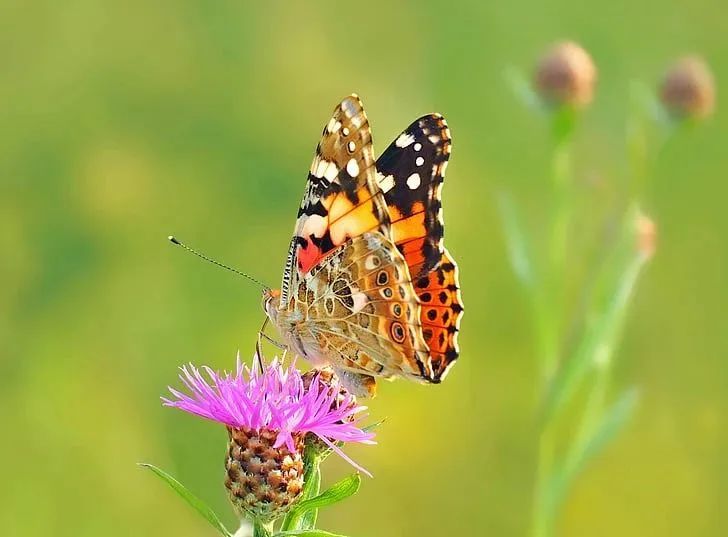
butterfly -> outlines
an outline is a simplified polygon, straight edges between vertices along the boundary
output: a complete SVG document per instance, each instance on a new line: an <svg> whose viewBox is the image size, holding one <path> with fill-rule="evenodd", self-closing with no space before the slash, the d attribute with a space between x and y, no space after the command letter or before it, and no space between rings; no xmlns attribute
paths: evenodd
<svg viewBox="0 0 728 537"><path fill-rule="evenodd" d="M263 308L291 350L317 366L331 366L348 391L360 396L374 396L377 378L403 377L431 383L440 383L459 354L457 338L463 309L456 263L444 247L441 190L452 145L449 128L440 114L423 115L402 132L375 162L370 126L358 95L353 94L342 100L325 126L312 163L289 248L280 290L263 290Z"/></svg>

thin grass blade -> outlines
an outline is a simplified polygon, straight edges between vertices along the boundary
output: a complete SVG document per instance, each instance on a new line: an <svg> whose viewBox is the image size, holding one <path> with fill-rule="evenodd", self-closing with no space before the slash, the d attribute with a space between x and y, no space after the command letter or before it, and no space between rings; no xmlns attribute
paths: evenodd
<svg viewBox="0 0 728 537"><path fill-rule="evenodd" d="M232 537L232 535L227 529L213 510L191 492L182 484L169 474L154 465L146 463L138 463L139 466L150 470L168 485L184 500L214 527L218 532L226 537Z"/></svg>
<svg viewBox="0 0 728 537"><path fill-rule="evenodd" d="M553 499L552 504L555 508L563 501L569 488L588 462L599 454L624 428L632 418L639 399L639 392L635 387L623 392L617 400L603 414L585 441L575 446L568 455L560 472L557 473L552 484L553 488L551 494Z"/></svg>

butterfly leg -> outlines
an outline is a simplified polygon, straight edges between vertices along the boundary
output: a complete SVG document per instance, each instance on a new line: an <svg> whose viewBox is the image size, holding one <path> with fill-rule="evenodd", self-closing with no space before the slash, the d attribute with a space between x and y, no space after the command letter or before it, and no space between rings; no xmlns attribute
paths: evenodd
<svg viewBox="0 0 728 537"><path fill-rule="evenodd" d="M258 332L258 334L256 346L256 350L260 350L262 344L262 340L264 339L279 349L286 351L289 348L285 345L272 338L265 333L265 329L269 321L267 316Z"/></svg>
<svg viewBox="0 0 728 537"><path fill-rule="evenodd" d="M266 334L260 334L258 336L264 339L281 350L286 351L288 350L288 346L277 341Z"/></svg>
<svg viewBox="0 0 728 537"><path fill-rule="evenodd" d="M254 362L255 367L257 367L259 373L263 374L265 370L263 361L262 344L262 336L266 327L268 323L268 317L266 317L261 327L258 332Z"/></svg>

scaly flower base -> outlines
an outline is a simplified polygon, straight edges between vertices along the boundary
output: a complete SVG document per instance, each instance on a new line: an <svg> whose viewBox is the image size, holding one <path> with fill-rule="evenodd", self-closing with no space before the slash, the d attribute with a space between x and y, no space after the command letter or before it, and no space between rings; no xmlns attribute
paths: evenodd
<svg viewBox="0 0 728 537"><path fill-rule="evenodd" d="M265 522L276 519L285 514L288 510L299 498L303 489L304 479L303 457L304 435L296 433L293 437L296 451L290 452L284 443L281 447L274 447L278 433L263 428L260 432L247 428L228 428L228 431L230 439L227 452L226 465L227 474L225 484L231 501L238 514Z"/></svg>

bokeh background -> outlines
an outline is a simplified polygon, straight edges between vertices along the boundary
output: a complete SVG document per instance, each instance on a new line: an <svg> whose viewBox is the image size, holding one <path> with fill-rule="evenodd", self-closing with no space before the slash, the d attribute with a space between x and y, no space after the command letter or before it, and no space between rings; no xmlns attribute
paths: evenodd
<svg viewBox="0 0 728 537"><path fill-rule="evenodd" d="M383 385L370 410L373 418L388 418L378 431L379 445L349 451L375 475L356 497L321 514L323 528L355 536L525 535L529 525L535 458L536 367L528 304L508 265L495 199L500 189L510 190L536 230L543 217L550 152L548 125L515 98L503 75L511 66L529 71L545 46L560 38L578 39L592 54L600 72L597 94L578 131L576 166L582 202L600 216L618 199L626 172L625 134L631 80L653 87L672 58L689 51L705 55L719 83L728 76L728 14L720 0L641 2L384 2L26 1L0 0L0 294L0 535L38 536L212 535L207 525L156 478L134 466L137 461L154 462L173 473L233 523L222 486L223 428L160 406L159 398L184 361L231 367L237 350L249 356L262 318L258 288L187 255L165 242L170 233L274 285L278 282L309 163L321 129L338 99L355 90L365 100L378 152L415 117L436 110L446 115L455 144L444 192L448 246L459 261L466 309L461 334L462 357L445 383L432 388L401 382ZM630 426L579 478L557 527L563 536L724 536L728 495L728 366L727 119L720 104L712 120L673 139L658 163L644 206L659 225L659 248L640 285L617 360L616 387L639 386L642 401ZM344 462L329 460L324 479L334 481L349 471Z"/></svg>

